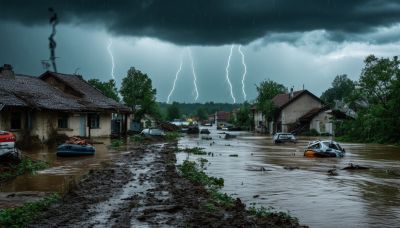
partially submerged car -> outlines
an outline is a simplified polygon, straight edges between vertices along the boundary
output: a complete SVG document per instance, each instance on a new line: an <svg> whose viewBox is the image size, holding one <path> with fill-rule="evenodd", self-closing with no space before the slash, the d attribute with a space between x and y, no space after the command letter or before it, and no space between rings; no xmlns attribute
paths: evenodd
<svg viewBox="0 0 400 228"><path fill-rule="evenodd" d="M14 134L10 132L0 130L0 156L1 156L15 152L16 150L15 146L16 138Z"/></svg>
<svg viewBox="0 0 400 228"><path fill-rule="evenodd" d="M313 141L309 143L304 153L304 156L309 157L343 157L345 153L345 149L340 146L337 142L330 140L326 140L322 141L318 140L317 141Z"/></svg>
<svg viewBox="0 0 400 228"><path fill-rule="evenodd" d="M273 137L273 142L275 143L279 143L290 142L295 143L296 141L296 137L291 133L276 133Z"/></svg>
<svg viewBox="0 0 400 228"><path fill-rule="evenodd" d="M163 130L156 128L150 128L148 129L143 129L141 133L142 135L149 136L165 136L165 134Z"/></svg>

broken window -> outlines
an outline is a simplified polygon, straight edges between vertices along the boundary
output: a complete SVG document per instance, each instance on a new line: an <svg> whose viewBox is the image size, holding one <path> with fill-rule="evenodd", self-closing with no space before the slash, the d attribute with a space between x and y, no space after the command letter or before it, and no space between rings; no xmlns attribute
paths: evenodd
<svg viewBox="0 0 400 228"><path fill-rule="evenodd" d="M21 129L21 113L19 112L14 112L12 113L11 114L11 129L16 130Z"/></svg>
<svg viewBox="0 0 400 228"><path fill-rule="evenodd" d="M90 128L100 128L100 116L97 114L90 114L89 119L90 117Z"/></svg>
<svg viewBox="0 0 400 228"><path fill-rule="evenodd" d="M68 114L62 114L58 116L58 128L68 128Z"/></svg>

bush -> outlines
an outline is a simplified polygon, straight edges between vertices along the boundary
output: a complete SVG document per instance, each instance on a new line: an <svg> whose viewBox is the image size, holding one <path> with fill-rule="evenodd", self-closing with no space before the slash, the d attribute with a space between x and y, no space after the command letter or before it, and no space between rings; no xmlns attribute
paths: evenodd
<svg viewBox="0 0 400 228"><path fill-rule="evenodd" d="M179 169L182 173L183 177L195 183L203 185L206 187L216 189L216 188L220 188L224 186L224 180L221 178L211 177L206 174L202 171L198 170L195 162L190 162L192 161L185 160L182 165L178 166Z"/></svg>
<svg viewBox="0 0 400 228"><path fill-rule="evenodd" d="M177 132L167 132L165 136L165 139L169 141L173 141L176 140L181 137L181 134Z"/></svg>
<svg viewBox="0 0 400 228"><path fill-rule="evenodd" d="M124 143L121 139L112 139L111 144L111 146L115 148L118 147L122 146Z"/></svg>
<svg viewBox="0 0 400 228"><path fill-rule="evenodd" d="M59 195L55 194L47 197L37 202L29 203L24 204L22 207L2 209L0 211L0 227L22 227L26 224L32 221L37 215L41 211L42 211L58 201L60 199Z"/></svg>
<svg viewBox="0 0 400 228"><path fill-rule="evenodd" d="M27 158L23 159L18 163L16 164L10 164L9 171L7 172L2 172L0 175L0 182L5 181L28 172L29 173L34 174L36 171L44 169L48 167L49 167L49 163L39 160L34 160Z"/></svg>

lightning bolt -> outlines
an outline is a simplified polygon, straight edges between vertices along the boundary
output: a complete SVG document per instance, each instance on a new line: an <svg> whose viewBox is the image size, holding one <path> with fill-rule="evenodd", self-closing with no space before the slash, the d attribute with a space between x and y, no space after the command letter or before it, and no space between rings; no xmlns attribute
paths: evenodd
<svg viewBox="0 0 400 228"><path fill-rule="evenodd" d="M194 79L194 84L196 96L195 95L195 100L196 102L199 96L197 84L197 78L195 73L194 64L194 63L193 59L192 54L190 47L188 50L189 56L191 63L192 72Z"/></svg>
<svg viewBox="0 0 400 228"><path fill-rule="evenodd" d="M170 99L170 97L172 94L175 88L176 82L178 78L180 72L182 68L183 60L182 56L181 54L180 63L177 73L176 71L176 73L175 78L173 84L173 86L167 98L167 103L169 103Z"/></svg>
<svg viewBox="0 0 400 228"><path fill-rule="evenodd" d="M241 45L239 45L238 50L240 53L242 57L242 64L244 68L244 70L242 78L242 90L244 98L245 101L247 96L247 94L246 96L245 87L244 83L247 72L247 67L245 61L245 57L242 51L241 50Z"/></svg>
<svg viewBox="0 0 400 228"><path fill-rule="evenodd" d="M236 98L235 98L233 93L233 89L229 76L229 72L230 62L234 45L231 45L230 52L227 63L226 70L226 78L228 83L230 87L230 93L233 100L233 103L236 103Z"/></svg>
<svg viewBox="0 0 400 228"><path fill-rule="evenodd" d="M115 65L114 61L114 57L111 50L112 43L112 39L110 39L107 47L108 52L110 56L112 65L111 72L112 79L115 80L114 71Z"/></svg>

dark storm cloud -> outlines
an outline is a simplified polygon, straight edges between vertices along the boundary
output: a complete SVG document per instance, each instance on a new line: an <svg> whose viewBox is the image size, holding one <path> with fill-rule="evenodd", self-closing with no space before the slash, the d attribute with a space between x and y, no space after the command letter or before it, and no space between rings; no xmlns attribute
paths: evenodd
<svg viewBox="0 0 400 228"><path fill-rule="evenodd" d="M8 1L0 0L2 8L0 15L1 20L16 21L26 25L32 25L48 23L48 7L52 7L59 13L60 23L91 24L102 24L111 32L117 35L145 37L152 37L178 44L218 45L233 43L248 43L256 39L275 33L289 33L293 34L316 30L326 30L330 35L331 39L343 40L348 39L356 39L362 34L369 34L379 28L392 26L400 22L400 2L395 0L270 0L255 0L251 1L231 0L203 0L195 1L183 0L179 1L163 0L144 0L140 1L122 0L113 1L109 0L98 1L82 0L64 0ZM381 39L383 43L386 39Z"/></svg>

